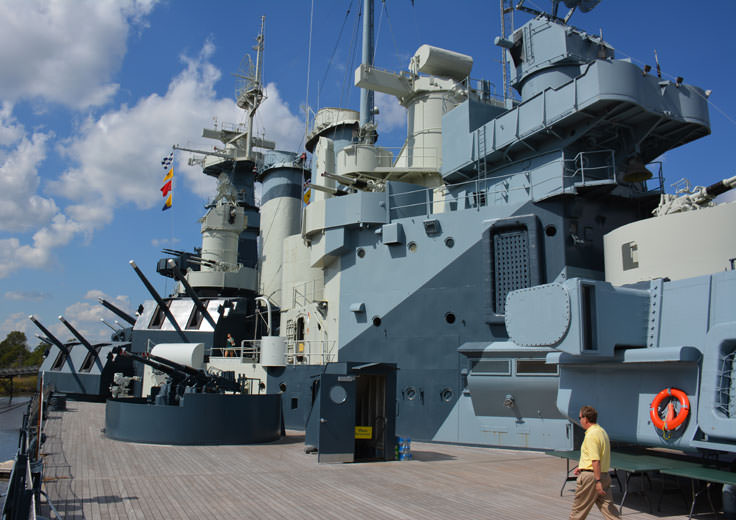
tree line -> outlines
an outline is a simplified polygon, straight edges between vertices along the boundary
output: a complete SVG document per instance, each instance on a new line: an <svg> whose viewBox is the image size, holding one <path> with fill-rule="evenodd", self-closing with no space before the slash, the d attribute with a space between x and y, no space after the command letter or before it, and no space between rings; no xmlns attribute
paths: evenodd
<svg viewBox="0 0 736 520"><path fill-rule="evenodd" d="M5 368L15 368L35 366L39 366L43 360L50 345L42 342L31 350L28 346L26 337L24 333L17 331L11 331L0 344L0 369Z"/></svg>

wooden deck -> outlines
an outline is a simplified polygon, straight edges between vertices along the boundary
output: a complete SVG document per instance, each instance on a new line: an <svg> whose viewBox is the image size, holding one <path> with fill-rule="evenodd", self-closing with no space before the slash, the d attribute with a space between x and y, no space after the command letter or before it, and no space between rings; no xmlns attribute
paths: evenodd
<svg viewBox="0 0 736 520"><path fill-rule="evenodd" d="M424 443L412 443L413 461L332 465L318 465L316 456L303 453L303 434L293 431L277 443L246 446L190 447L132 444L111 440L104 436L104 404L69 402L67 412L52 412L46 426L45 461L45 487L55 507L67 519L199 519L203 518L316 519L370 518L375 519L557 519L568 518L575 484L568 484L562 498L559 491L564 479L565 461L541 453ZM687 519L686 502L670 495L657 515L647 514L647 504L640 495L627 499L623 519L665 518ZM588 518L602 518L595 507ZM655 507L658 497L656 492L649 492Z"/></svg>

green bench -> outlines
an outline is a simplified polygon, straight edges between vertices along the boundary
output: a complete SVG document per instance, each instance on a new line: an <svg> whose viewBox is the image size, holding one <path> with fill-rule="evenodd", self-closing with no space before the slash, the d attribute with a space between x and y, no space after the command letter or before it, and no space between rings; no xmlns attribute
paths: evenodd
<svg viewBox="0 0 736 520"><path fill-rule="evenodd" d="M635 455L618 452L611 452L611 468L617 470L623 471L624 475L623 486L616 473L615 478L619 481L619 485L622 491L622 497L619 506L619 511L622 511L624 504L629 493L629 487L630 481L633 476L646 476L646 472L660 470L669 460L659 457L644 455ZM571 451L551 451L545 452L549 455L565 458L567 462L567 475L560 492L561 496L567 483L577 479L569 474L577 467L575 465L571 470L570 465L571 460L579 461L580 453L578 449ZM644 496L648 503L648 498L644 495Z"/></svg>
<svg viewBox="0 0 736 520"><path fill-rule="evenodd" d="M661 473L672 476L689 478L691 482L691 494L692 500L688 518L692 518L696 501L701 494L705 493L711 508L717 518L717 513L713 505L709 492L712 483L727 484L736 485L736 473L731 472L708 467L696 463L693 465L675 466L659 470ZM696 492L696 481L702 481L707 484L700 490Z"/></svg>
<svg viewBox="0 0 736 520"><path fill-rule="evenodd" d="M625 472L625 479L622 487L623 495L618 508L621 512L629 490L629 482L632 476L643 475L650 471L658 471L662 474L672 476L690 478L691 484L692 500L690 506L689 519L692 516L697 498L705 492L712 510L716 513L709 495L710 483L731 484L736 485L736 473L708 467L698 462L679 460L656 455L634 454L611 451L611 468ZM577 467L570 468L570 460L578 461L580 456L580 450L570 451L545 451L546 454L566 459L567 468L566 477L560 492L561 496L567 483L577 478L569 474ZM707 484L702 490L696 491L696 481L703 481Z"/></svg>

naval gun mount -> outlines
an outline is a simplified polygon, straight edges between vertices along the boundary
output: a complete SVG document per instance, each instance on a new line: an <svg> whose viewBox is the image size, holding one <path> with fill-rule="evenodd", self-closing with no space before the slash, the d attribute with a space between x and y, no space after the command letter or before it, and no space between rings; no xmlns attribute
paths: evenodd
<svg viewBox="0 0 736 520"><path fill-rule="evenodd" d="M148 399L122 397L108 400L106 404L105 432L108 437L121 441L161 444L194 445L250 444L277 440L281 434L281 407L279 394L248 394L246 379L236 380L226 374L216 374L194 367L203 365L203 343L193 344L157 344L150 353L138 354L122 348L116 349L109 356L126 358L150 367L163 378L162 384L152 387Z"/></svg>

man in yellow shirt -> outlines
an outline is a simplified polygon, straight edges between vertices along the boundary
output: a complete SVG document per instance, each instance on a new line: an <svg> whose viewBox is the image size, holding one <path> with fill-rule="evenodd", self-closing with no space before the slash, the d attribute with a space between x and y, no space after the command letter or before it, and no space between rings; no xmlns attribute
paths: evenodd
<svg viewBox="0 0 736 520"><path fill-rule="evenodd" d="M581 454L578 466L575 470L577 476L577 487L571 513L570 520L582 520L586 518L593 504L597 505L603 515L607 519L615 519L620 518L617 510L608 491L610 484L610 442L607 434L603 428L597 424L597 412L592 406L583 406L580 410L579 417L580 423L585 431L585 437L581 447Z"/></svg>

